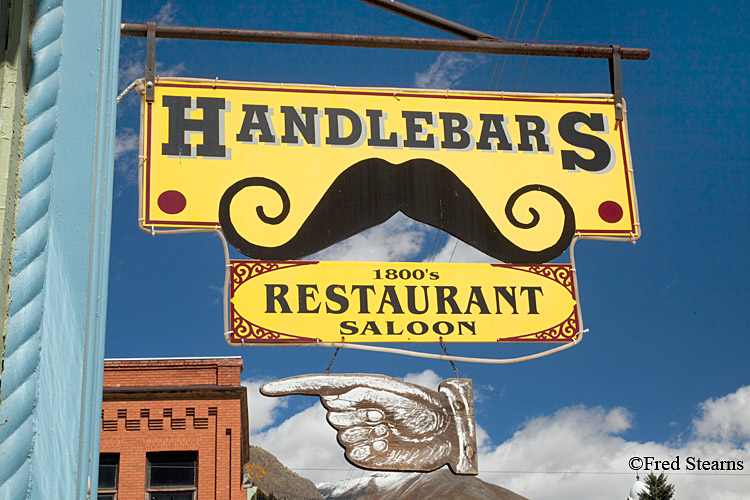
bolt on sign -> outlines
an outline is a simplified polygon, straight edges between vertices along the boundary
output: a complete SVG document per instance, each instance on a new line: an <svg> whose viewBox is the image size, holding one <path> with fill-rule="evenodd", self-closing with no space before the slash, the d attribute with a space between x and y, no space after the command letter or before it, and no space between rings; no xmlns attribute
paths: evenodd
<svg viewBox="0 0 750 500"><path fill-rule="evenodd" d="M616 123L614 102L610 95L558 95L390 89L226 82L185 79L159 79L155 86L155 100L143 106L141 224L146 228L221 228L230 243L246 256L263 260L293 260L309 255L382 222L399 211L412 218L444 230L498 260L521 265L548 262L565 251L574 235L633 240L640 236L626 122Z"/></svg>
<svg viewBox="0 0 750 500"><path fill-rule="evenodd" d="M553 264L530 266L501 264L392 263L236 260L231 262L230 344L304 344L341 341L367 343L397 342L571 342L578 333L580 322L576 300L571 265Z"/></svg>

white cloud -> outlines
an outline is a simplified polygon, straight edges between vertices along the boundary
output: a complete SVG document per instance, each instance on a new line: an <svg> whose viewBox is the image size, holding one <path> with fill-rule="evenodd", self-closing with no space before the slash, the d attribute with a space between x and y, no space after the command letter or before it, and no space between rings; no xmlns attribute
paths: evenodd
<svg viewBox="0 0 750 500"><path fill-rule="evenodd" d="M127 86L131 84L134 80L145 77L145 48L144 50L135 52L128 54L121 54L118 75L118 84L120 91L124 90ZM167 77L166 76L172 77L181 76L185 71L185 64L182 62L168 66L161 62L157 61L156 66L156 70L157 76Z"/></svg>
<svg viewBox="0 0 750 500"><path fill-rule="evenodd" d="M404 262L413 261L421 253L428 250L434 243L434 228L414 220L399 212L386 222L349 238L308 258L312 260L361 261L378 262ZM453 237L448 236L431 261L438 262L485 263L496 263L497 261L469 245Z"/></svg>
<svg viewBox="0 0 750 500"><path fill-rule="evenodd" d="M629 441L621 436L634 425L636 418L627 409L577 406L563 408L552 414L535 417L522 424L509 440L495 446L484 429L478 426L477 437L480 450L480 479L501 485L534 500L564 500L625 498L635 477L628 464L631 457L654 457L659 460L674 460L679 456L681 471L667 472L668 480L676 486L676 496L681 500L703 500L708 499L735 500L746 499L750 486L750 476L714 471L687 471L687 459L693 457L708 460L743 461L745 475L750 468L750 436L746 430L750 416L747 406L749 386L721 398L707 400L699 405L700 414L693 422L695 431L690 439L682 443ZM272 451L286 465L316 482L329 482L352 477L352 469L343 457L343 449L337 445L335 431L325 422L325 409L316 404L264 432L251 436L251 442ZM434 389L440 378L430 370L420 373L407 375L405 379Z"/></svg>
<svg viewBox="0 0 750 500"><path fill-rule="evenodd" d="M156 15L154 19L156 24L166 25L173 24L176 18L176 8L173 3L169 1L160 8Z"/></svg>
<svg viewBox="0 0 750 500"><path fill-rule="evenodd" d="M313 260L333 260L386 262L391 261L407 261L419 253L425 238L426 227L402 214L398 213L384 223L347 239L342 242L309 257Z"/></svg>
<svg viewBox="0 0 750 500"><path fill-rule="evenodd" d="M561 409L553 415L534 418L526 423L507 441L496 447L486 441L480 449L480 471L524 471L516 474L480 472L480 477L486 481L499 484L529 498L539 499L550 498L591 498L591 492L597 492L603 499L611 496L602 494L606 489L604 485L622 479L624 486L614 489L612 498L617 498L627 492L629 477L579 475L574 472L627 472L627 458L619 456L626 441L616 436L631 427L631 417L626 410L619 408L608 410L600 408L570 407ZM619 467L611 468L613 457L620 457ZM550 474L558 471L570 471L574 474Z"/></svg>
<svg viewBox="0 0 750 500"><path fill-rule="evenodd" d="M695 434L705 439L717 439L723 441L737 442L750 441L750 386L744 386L734 393L717 399L709 399L700 405L702 416L694 421Z"/></svg>
<svg viewBox="0 0 750 500"><path fill-rule="evenodd" d="M477 263L495 263L500 262L469 245L451 236L436 255L433 262Z"/></svg>
<svg viewBox="0 0 750 500"><path fill-rule="evenodd" d="M335 481L347 478L353 469L344 458L344 449L337 444L336 431L325 420L326 411L320 404L316 404L289 418L276 427L250 436L250 444L262 447L277 457L284 465L314 482Z"/></svg>
<svg viewBox="0 0 750 500"><path fill-rule="evenodd" d="M492 398L500 399L504 397L505 393L505 388L501 388L496 394L495 391L495 386L488 384L484 384L473 387L474 397L475 406L478 407L482 403Z"/></svg>
<svg viewBox="0 0 750 500"><path fill-rule="evenodd" d="M435 229L412 219L399 212L386 222L349 238L329 248L307 257L312 260L358 261L381 262L405 262L414 261L416 257L434 244L433 236ZM431 261L438 262L482 263L495 263L499 261L466 244L449 235Z"/></svg>
<svg viewBox="0 0 750 500"><path fill-rule="evenodd" d="M713 429L707 433L696 432L691 439L679 444L629 441L620 436L633 425L634 417L624 408L606 409L602 408L574 407L564 408L551 415L538 417L528 421L507 441L496 447L484 442L480 457L480 471L506 471L479 473L482 479L499 484L527 497L542 500L570 500L580 498L624 498L635 477L627 465L632 457L653 457L659 460L680 460L680 472L667 472L668 480L676 486L676 496L682 500L700 500L707 499L738 500L746 497L750 487L750 477L733 475L729 472L689 471L687 462L690 456L707 460L743 460L744 468L750 467L748 456L750 441L735 445L725 440L712 424L698 425L709 417L712 421L731 420L737 417L748 419L745 397L750 389L745 386L735 393L715 401L710 400L700 405L705 414L694 422L696 429Z"/></svg>
<svg viewBox="0 0 750 500"><path fill-rule="evenodd" d="M145 78L145 61L146 53L144 41L140 40L135 45L136 49L134 51L132 44L129 49L123 48L120 54L120 58L118 76L118 86L121 92L135 80L141 78ZM175 24L177 17L177 8L172 1L167 1L158 11L153 18L155 23L161 25L170 25ZM185 71L185 64L180 62L169 66L158 60L159 51L157 46L156 75L164 77L172 77L181 76ZM167 42L170 40L157 39L157 44Z"/></svg>
<svg viewBox="0 0 750 500"><path fill-rule="evenodd" d="M446 89L454 87L471 68L476 65L479 60L478 56L473 56L457 53L444 52L439 54L437 60L426 70L415 75L414 82L415 87L421 88L440 89Z"/></svg>
<svg viewBox="0 0 750 500"><path fill-rule="evenodd" d="M114 152L115 156L115 171L117 175L115 192L116 196L120 196L124 189L137 183L138 175L138 161L137 154L139 147L139 134L132 129L128 128L119 128L115 138Z"/></svg>
<svg viewBox="0 0 750 500"><path fill-rule="evenodd" d="M280 409L288 407L288 399L283 397L270 397L264 396L260 393L259 389L262 384L272 379L251 379L242 381L242 385L247 388L248 400L247 399L249 424L251 430L251 434L261 431L273 423L276 419Z"/></svg>
<svg viewBox="0 0 750 500"><path fill-rule="evenodd" d="M436 391L440 383L443 380L435 371L428 369L419 373L412 373L406 374L403 380L407 382L415 384Z"/></svg>
<svg viewBox="0 0 750 500"><path fill-rule="evenodd" d="M224 288L223 284L221 285L209 285L208 288L214 295L214 298L211 305L218 305L223 302L224 294Z"/></svg>
<svg viewBox="0 0 750 500"><path fill-rule="evenodd" d="M137 54L126 55L121 53L120 57L120 63L118 73L118 85L121 90L128 86L132 82L137 79L145 77L145 64L144 62L145 54L140 52Z"/></svg>
<svg viewBox="0 0 750 500"><path fill-rule="evenodd" d="M120 159L123 156L138 150L139 144L139 135L130 128L122 128L117 130L117 134L115 140L114 152L116 161Z"/></svg>

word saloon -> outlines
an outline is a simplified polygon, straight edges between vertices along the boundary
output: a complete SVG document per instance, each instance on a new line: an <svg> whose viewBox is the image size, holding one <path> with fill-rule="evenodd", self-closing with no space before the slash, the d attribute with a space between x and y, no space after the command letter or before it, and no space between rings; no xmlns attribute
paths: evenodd
<svg viewBox="0 0 750 500"><path fill-rule="evenodd" d="M327 262L299 261L278 262L258 261L232 261L232 286L230 303L231 343L240 344L254 343L367 342L500 342L569 342L578 334L579 317L570 265L556 264L533 266L519 266L502 264L458 264Z"/></svg>
<svg viewBox="0 0 750 500"><path fill-rule="evenodd" d="M244 254L262 260L296 260L377 223L396 211L447 231L485 253L506 262L533 263L549 261L564 252L573 234L632 240L640 235L625 121L616 123L613 97L606 95L555 95L259 84L162 78L156 82L153 102L143 99L141 224L145 227L190 228L222 228L230 242ZM363 216L328 239L324 238L316 222L343 210ZM468 232L465 222L444 215L450 208L479 223ZM489 232L501 235L504 242L496 249L494 241L480 241Z"/></svg>

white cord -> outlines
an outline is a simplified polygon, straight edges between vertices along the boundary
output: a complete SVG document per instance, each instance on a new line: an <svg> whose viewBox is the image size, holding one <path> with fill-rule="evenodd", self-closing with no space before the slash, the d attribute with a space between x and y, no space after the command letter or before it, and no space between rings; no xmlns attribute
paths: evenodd
<svg viewBox="0 0 750 500"><path fill-rule="evenodd" d="M573 341L567 344L535 354L520 357L499 359L491 358L477 358L448 355L443 355L413 351L409 351L401 349L389 348L360 344L334 343L326 343L322 342L315 344L316 346L331 347L339 347L379 352L400 354L424 358L454 361L489 364L509 364L527 361L547 356L551 354L565 350L578 344L582 340L583 336L589 330L580 330L576 335Z"/></svg>
<svg viewBox="0 0 750 500"><path fill-rule="evenodd" d="M117 96L116 103L118 104L123 100L125 96L135 88L138 82L138 79L136 79Z"/></svg>

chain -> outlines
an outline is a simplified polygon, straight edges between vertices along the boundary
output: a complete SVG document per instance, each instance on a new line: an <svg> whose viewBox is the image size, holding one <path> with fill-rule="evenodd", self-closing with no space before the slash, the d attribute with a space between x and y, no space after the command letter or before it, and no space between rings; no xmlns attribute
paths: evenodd
<svg viewBox="0 0 750 500"><path fill-rule="evenodd" d="M335 360L338 353L339 353L340 347L337 347L329 364L325 371L325 374L330 374L330 371L333 364Z"/></svg>
<svg viewBox="0 0 750 500"><path fill-rule="evenodd" d="M441 336L441 337L439 337L440 346L441 346L446 355L450 356L450 354L449 354ZM455 374L456 378L459 378L458 372L456 367L452 360L448 359L452 367Z"/></svg>

